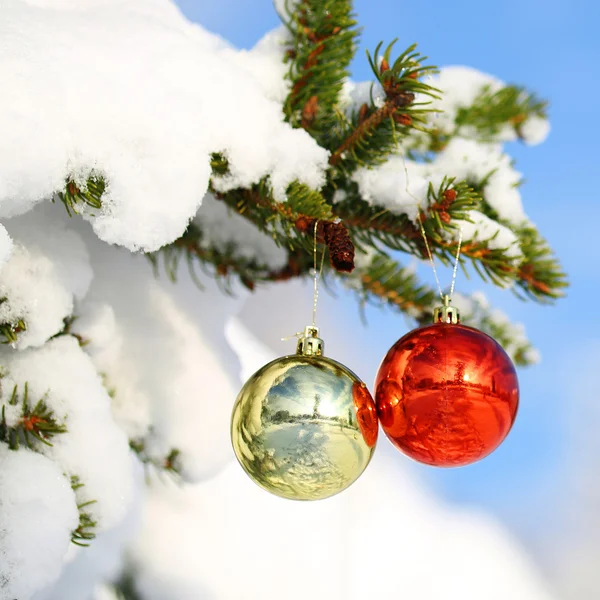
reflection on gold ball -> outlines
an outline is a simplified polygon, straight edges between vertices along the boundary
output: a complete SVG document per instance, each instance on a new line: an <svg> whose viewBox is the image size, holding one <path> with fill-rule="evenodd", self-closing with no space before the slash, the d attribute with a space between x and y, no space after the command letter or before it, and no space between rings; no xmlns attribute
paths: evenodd
<svg viewBox="0 0 600 600"><path fill-rule="evenodd" d="M378 423L374 403L364 383L353 373L338 362L322 356L293 355L280 358L264 366L250 378L239 393L232 415L231 434L234 451L242 467L255 482L269 492L288 499L315 500L330 497L349 487L362 473L370 461L376 444Z"/></svg>

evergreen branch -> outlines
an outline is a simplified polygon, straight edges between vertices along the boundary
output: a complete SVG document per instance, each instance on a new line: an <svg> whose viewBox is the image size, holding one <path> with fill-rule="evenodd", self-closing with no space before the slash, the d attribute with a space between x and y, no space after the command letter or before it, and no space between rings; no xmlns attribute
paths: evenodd
<svg viewBox="0 0 600 600"><path fill-rule="evenodd" d="M506 86L494 92L489 85L485 85L470 107L460 107L456 114L454 135L462 135L465 127L471 128L478 132L479 139L494 139L506 125L513 127L520 138L520 127L531 115L545 118L547 113L547 102L540 99L534 94L526 91L523 87L515 86Z"/></svg>
<svg viewBox="0 0 600 600"><path fill-rule="evenodd" d="M515 226L507 221L499 218L498 214L483 197L481 204L481 212L490 218L511 229L518 237L520 248L524 258L518 265L506 264L501 268L506 272L512 272L511 276L516 282L518 288L514 288L515 293L523 292L525 297L539 302L546 303L564 296L564 290L568 285L565 273L551 248L535 227L526 222L519 226Z"/></svg>
<svg viewBox="0 0 600 600"><path fill-rule="evenodd" d="M412 271L401 266L385 253L377 253L371 259L368 265L357 269L357 273L345 282L351 287L355 287L352 282L358 279L359 287L358 292L362 302L369 302L381 305L386 305L406 313L417 319L427 313L431 319L432 309L436 296L435 292L428 287L419 283L415 275Z"/></svg>
<svg viewBox="0 0 600 600"><path fill-rule="evenodd" d="M25 382L22 400L19 394L17 385L14 386L8 405L15 406L21 402L21 416L15 425L9 426L6 420L6 404L3 404L0 425L0 441L7 443L10 449L17 450L23 444L30 448L35 450L35 440L52 447L51 439L55 436L67 432L66 426L58 422L53 413L42 397L33 407L30 406L28 384Z"/></svg>
<svg viewBox="0 0 600 600"><path fill-rule="evenodd" d="M203 240L203 231L196 225L191 223L184 235L172 244L149 256L157 273L161 263L170 279L175 282L181 259L185 260L191 275L199 287L203 288L196 271L196 267L201 266L207 273L216 277L218 282L224 283L226 292L231 292L230 280L232 276L237 276L247 288L252 289L259 283L285 280L299 275L310 270L308 258L301 267L302 258L306 258L306 252L288 251L288 263L280 269L276 270L252 258L248 258L239 254L234 242L223 248L219 248L206 244Z"/></svg>
<svg viewBox="0 0 600 600"><path fill-rule="evenodd" d="M356 49L358 34L350 0L300 0L288 14L286 24L291 34L292 40L286 52L286 59L290 65L287 77L291 83L291 89L283 108L287 119L294 127L304 127L323 147L330 148L331 133L338 127L335 111L343 85L349 74L349 67Z"/></svg>
<svg viewBox="0 0 600 600"><path fill-rule="evenodd" d="M75 338L78 342L81 347L85 347L90 341L79 334L78 334L73 331L72 327L78 317L74 315L67 316L63 320L63 329L62 329L51 337L50 339L54 339L60 337L69 335Z"/></svg>
<svg viewBox="0 0 600 600"><path fill-rule="evenodd" d="M147 467L152 467L158 471L167 473L178 479L181 475L180 450L173 448L165 458L159 459L148 454L144 440L140 438L129 441L129 445L143 465Z"/></svg>
<svg viewBox="0 0 600 600"><path fill-rule="evenodd" d="M393 100L387 100L383 106L374 110L367 116L369 111L366 104L359 117L356 125L335 151L331 155L329 161L330 165L335 166L340 164L348 152L352 152L352 157L356 162L356 166L364 164L376 164L385 159L389 152L377 153L377 163L360 159L359 152L366 147L366 138L374 136L375 132L382 124L387 125L384 145L378 142L380 150L389 146L390 150L398 144L393 135L396 130L396 116L403 118L405 127L413 123L407 112L397 113L399 109L406 107L414 100L414 94L408 94L399 95Z"/></svg>
<svg viewBox="0 0 600 600"><path fill-rule="evenodd" d="M229 163L227 159L223 153L212 153L211 156L211 162L210 162L212 173L214 177L221 177L227 175L229 171Z"/></svg>
<svg viewBox="0 0 600 600"><path fill-rule="evenodd" d="M431 325L433 309L441 303L438 294L426 285L420 284L416 276L412 271L401 266L394 260L384 253L374 254L367 266L357 268L357 272L345 281L348 287L356 289L361 301L396 309L414 318L419 325ZM537 352L519 325L514 325L506 318L499 317L497 311L492 311L474 297L470 299L462 298L458 294L453 304L460 306L461 322L484 332L493 337L506 351L517 366L528 366L538 361Z"/></svg>
<svg viewBox="0 0 600 600"><path fill-rule="evenodd" d="M348 190L346 199L334 205L335 213L349 229L354 239L359 245L372 246L379 242L393 250L398 250L422 257L427 257L420 227L404 213L393 213L379 206L374 206L362 200L356 184L350 184ZM451 178L445 178L436 190L430 183L427 194L428 211L420 215L428 239L434 239L439 242L436 248L437 255L444 261L452 260L452 244L447 242L443 233L454 233L453 219L467 220L469 212L479 207L480 195L465 182L457 182Z"/></svg>
<svg viewBox="0 0 600 600"><path fill-rule="evenodd" d="M77 504L79 515L79 522L78 526L71 534L71 542L76 545L83 547L89 547L92 540L96 538L95 530L98 524L91 514L84 509L96 503L94 499ZM78 476L71 476L71 488L76 494L84 485Z"/></svg>
<svg viewBox="0 0 600 600"><path fill-rule="evenodd" d="M332 266L339 271L352 271L354 248L344 225L336 222L330 205L320 193L299 182L294 182L287 188L287 202L275 202L266 183L251 190L235 190L230 194L216 196L233 207L240 214L262 229L265 233L269 233L278 245L288 247L291 251L302 250L312 253L313 247L314 223L318 221L320 233L317 241L326 244L329 251ZM269 280L280 280L279 272L269 275ZM303 234L307 233L311 236L297 236L298 231ZM272 222L277 218L277 226Z"/></svg>
<svg viewBox="0 0 600 600"><path fill-rule="evenodd" d="M27 328L26 322L21 318L14 319L0 322L0 338L3 344L15 344L18 340L18 335L26 330ZM1 305L8 301L8 297L0 297L0 305Z"/></svg>
<svg viewBox="0 0 600 600"><path fill-rule="evenodd" d="M84 207L89 207L93 209L99 209L103 206L101 199L106 189L106 182L102 176L92 173L87 179L83 186L78 185L72 178L67 180L64 191L58 192L56 195L65 207L69 216L80 213Z"/></svg>
<svg viewBox="0 0 600 600"><path fill-rule="evenodd" d="M118 582L114 584L114 588L119 600L143 600L136 589L134 576L131 571L126 571L121 577Z"/></svg>
<svg viewBox="0 0 600 600"><path fill-rule="evenodd" d="M157 270L162 260L168 276L174 280L182 258L186 259L191 275L197 280L195 265L212 266L216 275L226 284L225 289L229 291L228 276L237 275L245 286L252 289L260 282L280 281L305 274L311 269L314 223L319 220L319 228L322 232L318 239L328 247L332 264L336 270L351 271L353 267L353 245L344 226L336 222L330 206L320 193L299 182L294 182L287 188L287 202L279 202L274 199L267 180L249 189L236 189L225 193L213 192L215 196L272 238L276 244L286 247L288 252L288 262L283 268L275 270L253 258L248 258L238 252L234 241L218 248L208 242L199 224L192 223L181 238L149 257Z"/></svg>
<svg viewBox="0 0 600 600"><path fill-rule="evenodd" d="M525 259L519 266L517 284L528 298L541 302L547 302L564 296L564 290L568 285L566 276L548 243L541 236L535 227L526 224L515 230L520 242L520 246Z"/></svg>
<svg viewBox="0 0 600 600"><path fill-rule="evenodd" d="M3 338L2 341L3 344L15 344L18 340L18 334L26 331L27 327L25 321L22 319L18 319L11 322L6 322L0 323L0 338Z"/></svg>
<svg viewBox="0 0 600 600"><path fill-rule="evenodd" d="M379 62L380 43L375 51L374 58L367 52L369 62L377 80L382 86L386 100L382 106L377 106L371 97L371 105L364 104L351 117L350 121L346 123L344 135L330 158L330 164L347 174L359 166L371 166L383 163L390 154L397 150L398 135L407 135L411 129L421 129L426 121L426 115L432 110L424 108L426 102L414 102L418 94L420 98L437 98L438 90L420 81L420 77L435 72L435 67L420 65L427 59L415 51L416 45L411 46L396 59L391 67L389 62L392 49L396 40L388 46Z"/></svg>

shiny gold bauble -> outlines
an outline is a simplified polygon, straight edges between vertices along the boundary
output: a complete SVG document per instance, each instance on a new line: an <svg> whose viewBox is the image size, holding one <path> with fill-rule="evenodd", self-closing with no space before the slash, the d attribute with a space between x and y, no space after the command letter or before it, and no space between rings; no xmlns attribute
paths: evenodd
<svg viewBox="0 0 600 600"><path fill-rule="evenodd" d="M317 500L332 496L346 489L362 474L373 454L377 438L378 424L374 402L364 383L342 364L318 354L311 354L310 346L299 344L299 354L279 358L264 366L251 377L240 391L233 410L231 429L233 447L238 460L250 478L267 491L284 498L299 500Z"/></svg>

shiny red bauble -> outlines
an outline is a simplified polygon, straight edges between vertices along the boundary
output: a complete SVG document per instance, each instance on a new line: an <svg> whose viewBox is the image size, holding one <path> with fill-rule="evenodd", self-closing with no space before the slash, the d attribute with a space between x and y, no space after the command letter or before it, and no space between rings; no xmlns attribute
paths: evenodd
<svg viewBox="0 0 600 600"><path fill-rule="evenodd" d="M450 467L466 465L482 459L496 449L509 433L517 413L519 393L515 368L503 348L491 337L475 329L458 324L439 322L412 331L403 337L389 350L378 371L375 386L377 412L384 431L395 446L412 458L420 462L439 467Z"/></svg>

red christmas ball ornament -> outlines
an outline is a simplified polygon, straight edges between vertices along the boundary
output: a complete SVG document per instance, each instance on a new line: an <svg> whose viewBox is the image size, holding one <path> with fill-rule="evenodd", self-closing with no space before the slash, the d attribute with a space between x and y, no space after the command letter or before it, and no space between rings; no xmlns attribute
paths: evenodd
<svg viewBox="0 0 600 600"><path fill-rule="evenodd" d="M398 449L417 461L439 467L461 466L473 463L485 457L495 450L507 436L515 420L519 397L517 376L512 362L502 347L494 339L480 331L460 324L457 310L449 305L449 298L444 296L444 305L435 310L433 324L413 330L403 337L389 350L378 371L375 386L376 406L380 422L387 436Z"/></svg>

